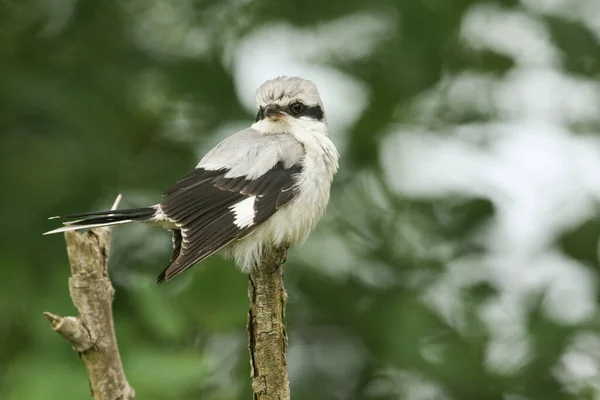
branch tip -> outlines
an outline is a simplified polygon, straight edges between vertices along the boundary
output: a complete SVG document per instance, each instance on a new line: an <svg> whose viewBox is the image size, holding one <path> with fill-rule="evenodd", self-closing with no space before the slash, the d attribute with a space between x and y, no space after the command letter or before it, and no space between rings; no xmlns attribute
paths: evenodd
<svg viewBox="0 0 600 400"><path fill-rule="evenodd" d="M122 199L122 194L118 194L111 208L111 210L116 210L119 204Z"/></svg>
<svg viewBox="0 0 600 400"><path fill-rule="evenodd" d="M53 330L57 330L59 327L62 321L62 317L58 315L48 312L44 312L43 315L48 319L51 324Z"/></svg>

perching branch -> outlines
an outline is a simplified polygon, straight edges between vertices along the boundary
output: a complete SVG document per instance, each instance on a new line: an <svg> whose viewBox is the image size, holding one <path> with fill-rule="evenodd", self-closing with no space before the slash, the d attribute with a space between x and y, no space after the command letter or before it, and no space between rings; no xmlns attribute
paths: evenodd
<svg viewBox="0 0 600 400"><path fill-rule="evenodd" d="M70 342L83 360L87 369L92 395L95 400L131 400L135 398L135 391L126 380L115 336L112 308L114 289L108 276L107 263L110 235L110 228L97 228L84 233L79 233L72 231L64 232L72 275L69 279L69 287L70 295L78 313L77 317L63 317L47 312L43 313L51 323L53 329ZM119 194L112 209L116 209L121 198Z"/></svg>
<svg viewBox="0 0 600 400"><path fill-rule="evenodd" d="M78 317L61 317L48 312L43 313L51 323L53 329L70 342L83 360L87 368L92 394L95 400L133 400L136 394L127 381L123 369L115 336L112 309L114 290L108 276L107 263L110 235L110 228L97 228L82 234L73 231L65 232L66 241L72 276L69 280L70 295L78 313ZM287 256L287 247L281 247L264 254L260 266L249 275L248 295L251 303L248 318L249 349L254 400L290 400L290 393L286 358L287 350L287 336L285 324L285 311L287 296L283 282L283 271L281 267ZM116 209L121 196L119 196L112 209Z"/></svg>
<svg viewBox="0 0 600 400"><path fill-rule="evenodd" d="M248 313L248 323L247 327L249 339L248 346L250 355L252 386L255 400L290 400L290 392L286 358L287 350L287 335L285 323L285 312L287 297L283 281L283 271L281 267L287 256L287 248L282 247L265 254L258 268L250 274L249 279L248 293L250 301L250 309Z"/></svg>

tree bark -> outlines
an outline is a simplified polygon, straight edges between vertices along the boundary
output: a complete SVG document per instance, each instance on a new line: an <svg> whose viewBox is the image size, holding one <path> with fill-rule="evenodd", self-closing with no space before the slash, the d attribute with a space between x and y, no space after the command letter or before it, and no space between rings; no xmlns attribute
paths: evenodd
<svg viewBox="0 0 600 400"><path fill-rule="evenodd" d="M252 383L253 392L255 400L290 400L290 392L286 358L287 350L287 335L285 323L285 312L287 297L283 281L283 271L281 267L287 256L287 247L283 247L272 250L263 256L259 267L252 272L249 277L248 294L250 301L250 308L248 314L248 323L247 327L249 340L248 345L250 356Z"/></svg>
<svg viewBox="0 0 600 400"><path fill-rule="evenodd" d="M134 400L136 391L129 385L124 372L115 335L112 308L114 289L108 276L107 263L110 235L110 228L97 228L84 233L70 231L65 233L66 244L72 275L69 280L70 295L78 313L77 317L63 317L47 312L43 313L51 323L53 329L71 343L84 362L89 378L91 393L95 400ZM118 204L119 197L113 206L114 210Z"/></svg>

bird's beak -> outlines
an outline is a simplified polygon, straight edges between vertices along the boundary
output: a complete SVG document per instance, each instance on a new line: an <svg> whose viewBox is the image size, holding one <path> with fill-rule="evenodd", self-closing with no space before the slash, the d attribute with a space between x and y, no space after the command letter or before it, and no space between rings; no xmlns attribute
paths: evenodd
<svg viewBox="0 0 600 400"><path fill-rule="evenodd" d="M264 115L269 119L273 121L277 121L283 117L284 115L283 111L281 109L278 105L274 104L270 104L268 105L267 105L264 111Z"/></svg>

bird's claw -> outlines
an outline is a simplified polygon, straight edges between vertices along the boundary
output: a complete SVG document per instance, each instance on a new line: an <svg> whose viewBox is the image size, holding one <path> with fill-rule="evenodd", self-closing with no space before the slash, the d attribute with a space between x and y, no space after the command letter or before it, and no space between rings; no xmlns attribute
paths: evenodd
<svg viewBox="0 0 600 400"><path fill-rule="evenodd" d="M281 266L282 265L287 261L287 257L288 247L286 247L284 251L282 253L274 269L273 268L273 273L274 273L278 272Z"/></svg>

